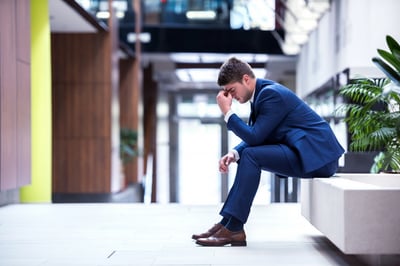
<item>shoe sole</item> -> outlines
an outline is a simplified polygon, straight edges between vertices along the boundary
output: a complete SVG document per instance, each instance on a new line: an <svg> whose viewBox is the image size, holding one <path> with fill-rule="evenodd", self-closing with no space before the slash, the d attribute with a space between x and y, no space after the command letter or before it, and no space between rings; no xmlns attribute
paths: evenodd
<svg viewBox="0 0 400 266"><path fill-rule="evenodd" d="M236 241L224 243L216 243L206 242L196 241L196 244L203 246L218 247L220 247L225 246L230 244L233 247L247 246L247 242L245 241Z"/></svg>

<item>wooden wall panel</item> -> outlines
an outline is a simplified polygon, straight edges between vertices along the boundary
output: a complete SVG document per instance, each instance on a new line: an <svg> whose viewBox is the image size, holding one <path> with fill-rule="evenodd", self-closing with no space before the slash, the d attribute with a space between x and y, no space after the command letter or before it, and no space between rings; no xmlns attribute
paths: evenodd
<svg viewBox="0 0 400 266"><path fill-rule="evenodd" d="M15 14L15 6L8 1L0 2L0 23L2 32L1 33L0 43L1 55L0 59L1 95L0 99L1 115L0 123L1 133L1 141L0 145L1 149L1 156L0 171L1 180L0 187L2 190L16 187L17 180L16 173L16 111L15 107L16 97L16 57L15 42L16 31L15 22L13 17ZM2 37L7 35L7 38Z"/></svg>
<svg viewBox="0 0 400 266"><path fill-rule="evenodd" d="M157 158L157 147L156 143L157 131L157 113L158 91L157 83L153 79L153 65L151 64L144 69L143 73L144 87L146 88L143 92L143 102L145 102L143 113L143 118L144 124L143 128L144 132L144 158L148 158L149 154L153 156L152 183L152 202L156 202L156 196L157 178L156 174ZM145 160L145 169L147 169L147 163Z"/></svg>
<svg viewBox="0 0 400 266"><path fill-rule="evenodd" d="M111 111L111 95L112 91L111 76L111 54L108 35L103 33L95 34L52 34L53 119L53 193L111 193L111 126L112 122Z"/></svg>
<svg viewBox="0 0 400 266"><path fill-rule="evenodd" d="M29 184L31 180L31 95L30 60L31 51L30 16L30 0L15 1L16 7L16 11L18 15L16 22L17 72L17 116L17 186L20 187Z"/></svg>
<svg viewBox="0 0 400 266"><path fill-rule="evenodd" d="M105 83L92 84L84 83L76 83L70 84L62 83L58 83L53 91L54 105L54 109L53 113L54 119L53 134L57 137L99 137L110 138L110 121L111 117L110 112L110 96L109 85Z"/></svg>
<svg viewBox="0 0 400 266"><path fill-rule="evenodd" d="M17 102L16 106L18 111L17 112L17 179L17 183L18 187L29 184L31 180L31 103L30 80L30 66L24 62L18 62L17 67L18 76L26 77L24 78L18 78L17 85Z"/></svg>
<svg viewBox="0 0 400 266"><path fill-rule="evenodd" d="M62 151L57 154L58 160L54 162L53 168L57 170L57 178L55 178L53 184L54 192L61 193L105 193L109 192L109 187L110 179L105 177L110 177L105 172L106 169L110 169L110 163L109 156L104 156L111 153L110 148L110 140L96 139L66 138L68 139L58 139L55 143L55 150Z"/></svg>
<svg viewBox="0 0 400 266"><path fill-rule="evenodd" d="M0 190L15 189L30 182L30 74L30 27L29 14L30 2L27 0L20 1L4 0L0 2L0 89L1 93L0 102L1 115L0 120L0 127L1 131L0 140Z"/></svg>
<svg viewBox="0 0 400 266"><path fill-rule="evenodd" d="M135 85L135 64L135 59L121 59L119 69L120 67L120 83L119 81L120 89L119 99L120 103L120 124L121 128L130 128L138 131L138 116L139 94L140 89ZM127 183L138 183L138 161L136 157L132 162L126 163L124 166L124 172L125 178Z"/></svg>
<svg viewBox="0 0 400 266"><path fill-rule="evenodd" d="M83 34L60 34L52 33L52 52L54 55L52 62L53 79L58 82L63 83L95 83L110 82L111 75L110 70L110 52L108 50L110 46L106 43L109 39L106 33ZM60 71L61 68L65 71Z"/></svg>
<svg viewBox="0 0 400 266"><path fill-rule="evenodd" d="M18 14L16 22L16 40L17 54L18 60L30 63L30 42L31 44L30 35L30 0L19 0L15 1L17 14Z"/></svg>

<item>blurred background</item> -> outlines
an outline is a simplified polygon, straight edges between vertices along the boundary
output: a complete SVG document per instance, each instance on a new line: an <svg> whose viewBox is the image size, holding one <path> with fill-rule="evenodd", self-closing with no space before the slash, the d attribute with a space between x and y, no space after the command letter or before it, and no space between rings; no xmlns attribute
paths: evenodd
<svg viewBox="0 0 400 266"><path fill-rule="evenodd" d="M0 205L18 202L125 202L201 204L214 204L223 202L234 179L235 164L227 175L218 173L218 159L238 143L239 139L227 130L215 100L218 89L216 82L219 67L231 55L249 62L258 77L276 80L291 89L329 122L343 146L348 148L348 131L342 117L335 115L334 110L344 101L338 94L338 89L357 76L380 77L384 76L371 62L377 48L385 48L385 36L389 34L399 39L397 11L400 3L394 0L197 0L44 0L2 0L0 4L0 34L9 37L0 39L1 87L1 154ZM264 171L255 203L296 202L300 193L297 179L279 177ZM375 153L357 153L348 151L341 159L340 172L368 172ZM233 108L245 121L248 117L249 105L235 103Z"/></svg>

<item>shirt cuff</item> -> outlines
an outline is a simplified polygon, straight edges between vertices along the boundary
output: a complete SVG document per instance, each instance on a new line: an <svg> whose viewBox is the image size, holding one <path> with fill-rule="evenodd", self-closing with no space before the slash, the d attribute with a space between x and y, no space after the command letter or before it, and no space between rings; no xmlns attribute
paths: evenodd
<svg viewBox="0 0 400 266"><path fill-rule="evenodd" d="M235 113L231 110L229 110L226 114L224 118L225 122L227 123L229 119L231 116L232 115Z"/></svg>
<svg viewBox="0 0 400 266"><path fill-rule="evenodd" d="M234 149L230 151L234 154L234 155L236 162L240 159L240 156L237 150Z"/></svg>

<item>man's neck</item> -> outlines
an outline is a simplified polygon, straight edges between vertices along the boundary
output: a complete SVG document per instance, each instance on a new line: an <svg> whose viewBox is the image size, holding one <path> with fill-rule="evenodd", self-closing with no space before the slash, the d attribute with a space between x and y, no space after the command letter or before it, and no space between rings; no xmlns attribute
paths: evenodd
<svg viewBox="0 0 400 266"><path fill-rule="evenodd" d="M250 99L250 103L251 101L253 104L255 95L255 90L254 88L252 95Z"/></svg>
<svg viewBox="0 0 400 266"><path fill-rule="evenodd" d="M250 97L250 102L254 102L255 93L256 89L256 80L254 80L254 84L251 85L253 85L253 89L251 99Z"/></svg>

